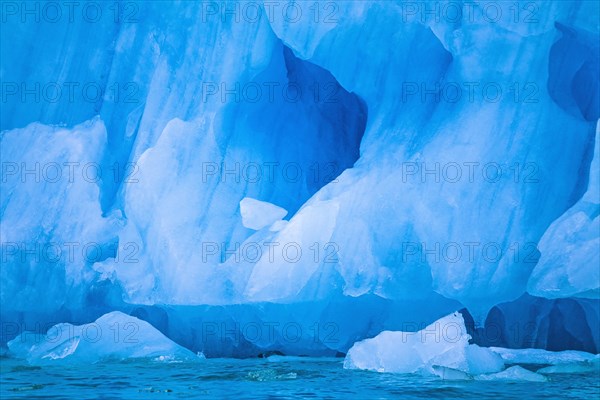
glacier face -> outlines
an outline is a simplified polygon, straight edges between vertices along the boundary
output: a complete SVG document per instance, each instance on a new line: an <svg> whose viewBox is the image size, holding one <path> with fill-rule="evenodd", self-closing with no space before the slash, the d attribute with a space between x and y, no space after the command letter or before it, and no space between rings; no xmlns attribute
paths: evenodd
<svg viewBox="0 0 600 400"><path fill-rule="evenodd" d="M333 354L347 351L355 341L407 325L414 331L463 306L486 331L500 327L506 337L511 320L528 325L537 347L599 349L598 258L600 251L598 173L598 5L594 2L565 2L475 3L344 1L279 7L268 2L182 2L166 7L159 2L128 2L117 19L108 8L98 22L79 17L51 22L6 10L2 27L2 271L3 343L40 321L93 322L101 313L117 309L137 314L186 347L212 355L248 355L268 350L304 354ZM522 333L500 339L503 344L520 347L528 344ZM254 323L269 337L248 340ZM582 318L577 322L565 316L574 309ZM566 330L579 339L560 342ZM489 15L491 4L499 8L498 18ZM525 301L530 314L515 306ZM525 293L551 300L522 298ZM458 6L464 13L448 14ZM54 100L57 85L63 94Z"/></svg>

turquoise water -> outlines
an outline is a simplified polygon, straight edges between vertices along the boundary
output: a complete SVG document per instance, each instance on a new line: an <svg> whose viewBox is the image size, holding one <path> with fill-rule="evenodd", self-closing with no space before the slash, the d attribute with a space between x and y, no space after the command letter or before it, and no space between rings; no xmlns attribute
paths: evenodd
<svg viewBox="0 0 600 400"><path fill-rule="evenodd" d="M564 374L551 376L549 382L506 382L448 381L414 375L388 374L342 369L342 359L281 359L274 361L267 359L210 359L195 363L163 363L141 360L78 366L55 366L33 367L20 360L3 358L0 365L1 377L0 399L65 399L69 398L86 399L98 398L125 399L294 399L303 398L334 399L393 399L397 398L416 399L474 399L491 398L514 399L547 399L551 398L600 399L600 377L594 373L584 375Z"/></svg>

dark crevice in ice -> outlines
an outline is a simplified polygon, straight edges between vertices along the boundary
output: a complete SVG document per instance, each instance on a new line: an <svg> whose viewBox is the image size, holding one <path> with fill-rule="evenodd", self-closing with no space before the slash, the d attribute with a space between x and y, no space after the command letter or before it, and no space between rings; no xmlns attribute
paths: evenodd
<svg viewBox="0 0 600 400"><path fill-rule="evenodd" d="M552 47L549 54L548 81L547 85L550 96L558 105L570 114L588 121L596 121L600 116L600 78L598 72L600 68L600 46L595 35L586 31L566 26L560 23L556 23L556 28L561 32L562 36Z"/></svg>
<svg viewBox="0 0 600 400"><path fill-rule="evenodd" d="M473 342L482 346L487 346L513 348L538 348L552 351L577 350L598 353L600 349L600 333L590 327L597 326L600 315L600 300L575 298L553 299L540 298L525 294L515 301L499 304L492 308L486 320L484 328L475 328L472 317L466 309L461 310Z"/></svg>

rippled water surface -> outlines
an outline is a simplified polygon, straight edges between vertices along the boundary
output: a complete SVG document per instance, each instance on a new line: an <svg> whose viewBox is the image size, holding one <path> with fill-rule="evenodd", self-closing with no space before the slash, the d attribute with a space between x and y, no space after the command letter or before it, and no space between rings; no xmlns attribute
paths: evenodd
<svg viewBox="0 0 600 400"><path fill-rule="evenodd" d="M250 359L246 360L224 359L210 359L195 363L169 363L141 360L80 366L55 366L33 367L20 360L2 358L0 366L1 376L0 399L21 398L32 399L43 398L58 399L68 398L161 399L176 398L225 399L287 399L310 398L337 399L388 399L401 398L480 399L484 398L535 399L561 398L584 399L600 399L600 377L594 373L581 375L571 374L552 375L549 382L507 382L447 381L414 375L386 374L342 369L342 359Z"/></svg>

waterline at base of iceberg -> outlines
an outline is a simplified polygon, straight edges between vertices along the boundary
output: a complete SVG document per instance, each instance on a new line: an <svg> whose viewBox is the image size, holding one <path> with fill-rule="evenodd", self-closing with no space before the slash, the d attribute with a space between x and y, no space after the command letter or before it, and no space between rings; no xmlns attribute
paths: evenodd
<svg viewBox="0 0 600 400"><path fill-rule="evenodd" d="M43 338L31 332L24 332L8 343L9 350L2 360L2 395L14 392L28 396L31 392L51 398L55 394L56 384L46 384L43 378L34 385L22 385L28 375L55 375L59 366L63 390L81 394L88 390L98 390L87 376L77 376L83 370L111 371L103 377L111 377L103 387L108 396L112 390L119 390L119 396L129 393L134 397L143 397L144 393L152 392L218 396L226 381L230 395L239 389L245 397L248 386L260 385L260 392L273 390L290 396L327 395L331 398L343 398L349 393L372 393L404 394L415 397L425 397L429 390L438 390L453 382L457 391L473 392L505 389L506 382L543 384L540 392L564 391L564 376L576 375L583 396L600 390L600 382L588 386L588 380L600 374L600 355L574 351L554 352L536 349L483 348L469 343L471 337L467 332L463 316L457 312L444 317L419 332L382 332L375 337L355 343L344 358L292 357L271 354L261 358L233 359L207 359L202 352L196 355L174 343L146 322L119 312L110 312L89 325L74 326L69 324L54 325ZM361 388L330 386L338 379L348 379ZM129 382L128 369L135 369L144 378ZM169 379L152 382L148 378L158 373L171 375ZM516 386L509 390L516 397L527 391L526 386ZM327 389L317 386L322 378L328 381ZM490 386L477 385L477 381L495 382ZM115 371L127 373L118 380ZM368 387L383 382L387 382L381 387ZM389 386L390 381L397 382L398 387ZM77 387L70 387L71 381L77 381ZM120 330L130 331L126 336Z"/></svg>
<svg viewBox="0 0 600 400"><path fill-rule="evenodd" d="M412 374L383 374L367 371L342 369L342 359L329 358L300 360L295 359L287 360L283 357L275 362L265 359L208 359L202 362L170 364L139 360L91 364L84 367L67 365L32 367L22 361L14 359L1 359L0 398L25 399L40 397L49 399L80 398L118 398L137 399L160 398L185 398L216 399L225 398L248 399L263 399L270 396L282 399L309 398L326 398L334 400L347 400L359 392L362 398L388 398L429 399L440 395L446 398L479 400L483 398L521 399L526 398L536 399L561 398L568 392L571 399L588 399L597 397L600 390L596 373L572 374L554 374L545 382L513 381L444 380L437 377L428 377Z"/></svg>

